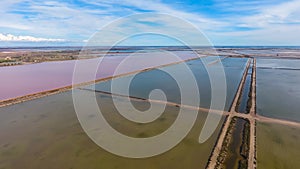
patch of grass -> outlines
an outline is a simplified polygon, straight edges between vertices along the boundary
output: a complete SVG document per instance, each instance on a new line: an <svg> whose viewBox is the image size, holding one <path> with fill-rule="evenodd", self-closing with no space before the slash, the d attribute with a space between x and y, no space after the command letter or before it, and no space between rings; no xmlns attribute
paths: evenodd
<svg viewBox="0 0 300 169"><path fill-rule="evenodd" d="M15 62L15 60L4 60L0 59L0 63L6 63L11 62Z"/></svg>
<svg viewBox="0 0 300 169"><path fill-rule="evenodd" d="M248 167L248 161L244 159L242 160L240 160L239 163L238 169L247 169Z"/></svg>
<svg viewBox="0 0 300 169"><path fill-rule="evenodd" d="M222 147L219 155L217 159L217 163L215 167L215 169L223 168L225 167L224 163L225 165L226 158L229 153L229 147L232 139L231 138L232 134L234 130L234 127L236 124L237 119L236 118L232 118L229 125L228 130L227 130L225 138L222 144Z"/></svg>
<svg viewBox="0 0 300 169"><path fill-rule="evenodd" d="M248 159L249 154L249 150L250 136L250 125L248 120L244 125L243 134L242 145L240 149L240 154L246 159Z"/></svg>

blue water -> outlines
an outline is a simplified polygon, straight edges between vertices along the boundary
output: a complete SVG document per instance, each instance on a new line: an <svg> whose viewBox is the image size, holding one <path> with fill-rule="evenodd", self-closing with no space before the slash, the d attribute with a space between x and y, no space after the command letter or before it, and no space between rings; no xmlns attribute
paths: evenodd
<svg viewBox="0 0 300 169"><path fill-rule="evenodd" d="M171 76L164 72L160 70L154 69L146 72L142 72L136 75L131 82L129 90L130 97L131 96L147 99L151 91L155 89L159 89L163 90L166 96L168 101L179 103L181 102L181 97L180 93L179 88L175 80ZM224 110L229 110L236 93L248 60L247 58L228 58L221 60L224 67L226 82L227 95L226 100L225 106ZM209 76L203 63L201 59L197 59L186 62L190 69L193 73L198 84L198 88L200 93L200 106L205 108L209 108L211 104L211 85L210 81ZM103 82L97 83L95 89L101 91L111 92L111 80ZM185 76L184 72L178 71L180 64L177 64L166 67L170 71L176 71L181 75L179 76ZM130 78L132 78L132 74L128 76L126 76L114 79L116 82L121 84L125 82ZM219 70L218 67L223 65L217 64L213 64L209 66L211 66L212 70ZM207 61L214 61L213 57L208 57L204 59Z"/></svg>
<svg viewBox="0 0 300 169"><path fill-rule="evenodd" d="M300 112L299 114L300 106L299 102L300 98L300 90L299 86L300 82L300 70L294 68L300 68L300 61L291 59L257 59L257 110L258 114L270 117L290 120L295 121L300 121Z"/></svg>

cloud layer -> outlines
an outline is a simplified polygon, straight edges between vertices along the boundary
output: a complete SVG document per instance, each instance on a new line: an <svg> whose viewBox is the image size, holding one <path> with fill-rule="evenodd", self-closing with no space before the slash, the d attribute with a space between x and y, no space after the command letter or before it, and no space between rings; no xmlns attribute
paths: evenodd
<svg viewBox="0 0 300 169"><path fill-rule="evenodd" d="M105 0L79 0L73 1L53 0L49 1L39 0L2 0L0 3L0 31L2 41L10 40L11 41L45 41L52 42L65 40L67 42L82 42L108 24L119 18L137 13L154 12L164 13L178 17L188 21L197 27L216 45L300 45L300 36L299 32L300 28L300 0L253 0L249 1L241 0L221 0L187 1L155 0L145 2L138 0L117 0L113 1ZM175 31L182 28L176 24L168 27L169 31ZM149 22L144 22L144 26L148 28L152 26ZM143 41L136 43L142 45ZM140 30L143 26L136 28ZM120 33L117 29L114 31Z"/></svg>
<svg viewBox="0 0 300 169"><path fill-rule="evenodd" d="M1 34L0 32L0 41L18 42L64 42L67 40L61 39L53 39L49 38L51 39L43 38L38 38L30 36L17 36L10 34Z"/></svg>

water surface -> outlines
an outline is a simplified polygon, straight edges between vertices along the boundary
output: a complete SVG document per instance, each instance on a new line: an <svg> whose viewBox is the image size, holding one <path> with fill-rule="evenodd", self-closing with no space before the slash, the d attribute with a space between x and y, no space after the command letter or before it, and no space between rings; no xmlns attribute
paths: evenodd
<svg viewBox="0 0 300 169"><path fill-rule="evenodd" d="M247 122L246 120L239 118L235 118L235 123L233 127L233 131L231 137L231 141L228 148L229 150L227 155L226 158L225 164L224 164L228 169L239 168L239 162L242 160L244 160L244 158L241 154L241 147L243 146L242 141L243 143L243 133L244 127Z"/></svg>
<svg viewBox="0 0 300 169"><path fill-rule="evenodd" d="M14 98L22 96L60 88L72 85L75 65L78 67L80 65L82 69L79 75L80 79L76 79L75 83L80 83L110 77L118 74L114 74L115 70L129 54L119 54L112 54L108 57L103 57L99 58L75 61L75 60L68 61L48 62L34 64L4 67L0 67L0 77L1 81L0 86L0 101ZM174 57L166 56L166 53L157 52L155 53L144 53L133 56L132 63L127 65L119 74L121 74L158 66L173 63L177 61ZM176 51L177 56L182 60L190 59L197 57L192 51Z"/></svg>
<svg viewBox="0 0 300 169"><path fill-rule="evenodd" d="M218 128L210 139L202 144L198 144L198 138L204 123L207 113L199 112L195 126L184 140L173 149L161 155L149 158L141 159L137 159L123 158L110 153L97 146L94 142L89 139L80 126L73 107L71 92L66 92L10 106L0 108L0 168L46 169L57 168L67 168L80 169L84 168L93 169L106 169L121 168L125 169L140 168L155 168L159 169L172 168L176 169L189 168L205 168L221 127L222 120ZM128 121L117 113L110 96L100 94L96 94L99 105L100 105L106 119L115 129L124 134L134 137L150 137L158 134L162 132L171 125L177 116L178 108L174 106L167 106L162 116L155 121L145 125ZM147 103L139 103L135 104L142 109L147 106ZM79 90L76 92L82 92L90 95L93 92ZM87 111L86 118L93 118ZM126 102L126 100L120 99L119 102ZM187 109L185 113L190 113Z"/></svg>
<svg viewBox="0 0 300 169"><path fill-rule="evenodd" d="M256 139L257 141L257 168L260 169L272 168L283 169L294 169L299 168L300 164L299 158L300 154L300 127L293 127L285 125L278 124L272 123L264 123L258 122L256 132L257 130L257 135Z"/></svg>
<svg viewBox="0 0 300 169"><path fill-rule="evenodd" d="M166 73L160 70L154 69L146 72L142 72L134 76L130 75L114 79L115 82L120 84L124 83L130 79L133 78L130 85L130 96L132 96L147 99L151 91L155 89L159 89L163 90L169 101L177 103L181 103L181 98L178 84L177 84L176 80ZM222 60L221 64L208 64L211 70L219 70L220 66L224 67L225 75L225 79L226 83L224 85L227 91L225 107L224 110L229 110L236 93L247 63L248 59L234 58L226 58ZM196 80L198 84L198 88L200 93L200 106L205 108L209 108L211 104L211 87L210 78L202 59L205 59L210 62L214 63L216 57L208 57L200 59L193 60L186 62L189 68L193 73ZM101 91L112 92L111 89L111 80L103 82L100 82L95 85L95 89ZM185 76L185 72L180 70L181 64L177 64L166 67L167 70L171 72L177 72L181 76ZM219 80L219 83L224 83L219 79L215 78L215 80ZM91 88L91 86L87 88Z"/></svg>
<svg viewBox="0 0 300 169"><path fill-rule="evenodd" d="M257 73L257 110L258 114L270 117L283 119L295 121L300 121L300 112L299 114L300 106L299 102L300 98L300 90L299 86L300 82L300 70L293 70L300 68L300 60L284 59L257 59L257 66L258 64ZM276 69L279 67L285 69ZM267 63L265 62L270 61Z"/></svg>
<svg viewBox="0 0 300 169"><path fill-rule="evenodd" d="M249 113L249 104L250 100L248 99L251 99L250 94L251 85L252 81L252 73L253 63L251 63L248 70L245 82L244 83L242 91L242 95L240 96L239 101L238 112L243 113Z"/></svg>

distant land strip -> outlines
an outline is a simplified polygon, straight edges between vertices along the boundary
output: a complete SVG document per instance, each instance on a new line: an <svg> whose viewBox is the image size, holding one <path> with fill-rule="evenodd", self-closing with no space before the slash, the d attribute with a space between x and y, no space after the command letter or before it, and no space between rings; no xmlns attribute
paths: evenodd
<svg viewBox="0 0 300 169"><path fill-rule="evenodd" d="M274 69L287 70L300 70L300 68L292 68L278 67L257 67L257 69Z"/></svg>

